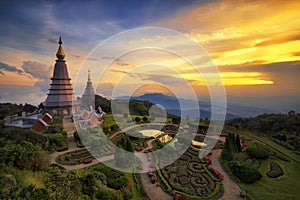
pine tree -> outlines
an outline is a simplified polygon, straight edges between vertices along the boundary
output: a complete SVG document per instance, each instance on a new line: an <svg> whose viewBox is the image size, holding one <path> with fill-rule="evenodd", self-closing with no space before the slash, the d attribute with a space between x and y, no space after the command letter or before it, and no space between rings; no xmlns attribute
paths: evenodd
<svg viewBox="0 0 300 200"><path fill-rule="evenodd" d="M227 135L223 149L221 155L223 159L229 161L233 160L234 157L232 148L231 139L231 135Z"/></svg>
<svg viewBox="0 0 300 200"><path fill-rule="evenodd" d="M235 139L235 134L230 133L229 135L230 137L230 142L232 149L233 152L238 152L238 151Z"/></svg>
<svg viewBox="0 0 300 200"><path fill-rule="evenodd" d="M130 140L129 137L126 137L126 151L130 152L134 152L134 149Z"/></svg>
<svg viewBox="0 0 300 200"><path fill-rule="evenodd" d="M127 147L126 143L127 143L126 137L122 136L119 144L120 144L120 146L124 149L126 149L126 145Z"/></svg>
<svg viewBox="0 0 300 200"><path fill-rule="evenodd" d="M236 138L236 142L235 140L238 152L242 152L242 149L240 139L239 134L237 134Z"/></svg>

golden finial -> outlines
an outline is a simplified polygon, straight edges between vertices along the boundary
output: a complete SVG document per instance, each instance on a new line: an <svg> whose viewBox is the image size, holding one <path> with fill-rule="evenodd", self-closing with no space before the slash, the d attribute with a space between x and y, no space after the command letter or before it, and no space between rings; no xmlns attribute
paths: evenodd
<svg viewBox="0 0 300 200"><path fill-rule="evenodd" d="M88 70L88 82L91 82L90 74L90 70Z"/></svg>
<svg viewBox="0 0 300 200"><path fill-rule="evenodd" d="M59 40L58 45L59 43L59 47L58 50L56 54L56 57L59 59L64 59L65 57L64 50L63 52L62 45L62 41L60 36Z"/></svg>

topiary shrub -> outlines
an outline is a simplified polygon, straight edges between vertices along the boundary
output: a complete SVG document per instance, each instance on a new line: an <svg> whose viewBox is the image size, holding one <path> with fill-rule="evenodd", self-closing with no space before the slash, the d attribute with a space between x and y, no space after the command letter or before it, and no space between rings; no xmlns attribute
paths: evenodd
<svg viewBox="0 0 300 200"><path fill-rule="evenodd" d="M139 117L135 117L135 120L138 124L141 120L141 118Z"/></svg>
<svg viewBox="0 0 300 200"><path fill-rule="evenodd" d="M260 149L249 147L248 146L247 150L246 150L249 155L254 158L261 159L265 159L269 157L269 153L265 150L264 149Z"/></svg>
<svg viewBox="0 0 300 200"><path fill-rule="evenodd" d="M117 124L113 124L110 126L110 130L114 132L118 130L119 130L119 128Z"/></svg>
<svg viewBox="0 0 300 200"><path fill-rule="evenodd" d="M145 122L147 122L148 121L148 117L145 116L141 119Z"/></svg>
<svg viewBox="0 0 300 200"><path fill-rule="evenodd" d="M237 178L243 182L248 183L253 183L261 179L262 177L261 173L254 167L251 166L245 163L242 163L242 164L236 161L231 161L229 164L230 169Z"/></svg>

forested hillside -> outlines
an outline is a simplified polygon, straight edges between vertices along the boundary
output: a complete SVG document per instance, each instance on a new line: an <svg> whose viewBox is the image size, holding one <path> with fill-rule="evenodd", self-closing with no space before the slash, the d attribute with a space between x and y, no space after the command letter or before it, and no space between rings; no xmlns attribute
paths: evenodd
<svg viewBox="0 0 300 200"><path fill-rule="evenodd" d="M16 105L18 104L6 103L0 103L0 120L5 118L5 116L17 114L17 115L21 115L22 112L29 112L29 113L34 111L34 110L38 108L30 104L25 103L24 105L22 104Z"/></svg>
<svg viewBox="0 0 300 200"><path fill-rule="evenodd" d="M295 111L291 111L286 114L263 114L256 117L246 118L240 118L229 120L226 123L227 125L235 127L237 129L245 129L254 132L258 134L263 134L273 138L277 143L286 147L290 149L300 150L300 113L296 113Z"/></svg>
<svg viewBox="0 0 300 200"><path fill-rule="evenodd" d="M149 114L149 109L156 104L146 100L138 100L130 99L129 102L129 110L131 115L146 116L150 115ZM111 113L112 112L111 107L111 100L108 99L99 95L95 95L95 106L96 108L100 106L101 106L102 110L107 113ZM127 108L127 100L114 100L118 103L114 104L116 105L115 111L119 113L120 114L124 114L123 110ZM167 116L171 118L177 118L179 117L175 115L167 112ZM157 111L159 115L163 112L160 107L156 107Z"/></svg>

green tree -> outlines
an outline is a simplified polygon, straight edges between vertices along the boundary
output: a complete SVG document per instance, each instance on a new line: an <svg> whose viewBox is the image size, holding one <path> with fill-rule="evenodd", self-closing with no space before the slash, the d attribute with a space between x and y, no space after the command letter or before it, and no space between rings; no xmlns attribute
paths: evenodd
<svg viewBox="0 0 300 200"><path fill-rule="evenodd" d="M8 195L9 199L21 199L25 200L40 199L49 199L49 194L47 190L42 188L37 188L33 185L26 186L20 185L16 188L11 190L10 191Z"/></svg>
<svg viewBox="0 0 300 200"><path fill-rule="evenodd" d="M48 199L80 199L80 193L81 188L80 185L80 180L77 173L75 172L66 172L65 169L59 166L52 166L48 168L44 182L48 192L49 192L50 198Z"/></svg>
<svg viewBox="0 0 300 200"><path fill-rule="evenodd" d="M123 136L119 139L121 140L117 143L117 146L125 150L126 148L126 146L127 140L125 136Z"/></svg>
<svg viewBox="0 0 300 200"><path fill-rule="evenodd" d="M232 148L233 153L234 152L238 152L236 142L235 134L231 133L228 134L229 138L229 141Z"/></svg>
<svg viewBox="0 0 300 200"><path fill-rule="evenodd" d="M113 132L117 131L119 128L117 124L113 124L110 126L110 130Z"/></svg>
<svg viewBox="0 0 300 200"><path fill-rule="evenodd" d="M130 152L134 152L134 149L132 143L129 138L130 137L126 137L126 151Z"/></svg>
<svg viewBox="0 0 300 200"><path fill-rule="evenodd" d="M226 138L223 149L221 153L222 158L225 160L230 161L234 159L234 156L232 146L230 140L231 136L229 136L229 133L226 137Z"/></svg>
<svg viewBox="0 0 300 200"><path fill-rule="evenodd" d="M0 150L1 157L0 158L0 162L4 163L8 165L10 164L15 167L22 170L26 169L27 170L34 170L34 171L46 168L47 167L49 162L45 153L40 147L36 146L29 142L25 141L21 141L21 142L16 144L12 143L10 143L6 145L2 148Z"/></svg>
<svg viewBox="0 0 300 200"><path fill-rule="evenodd" d="M236 140L235 143L236 141L237 150L238 152L242 152L242 150L240 138L238 133L236 136Z"/></svg>
<svg viewBox="0 0 300 200"><path fill-rule="evenodd" d="M172 119L172 123L177 124L181 123L180 122L180 117L176 116L173 116Z"/></svg>

